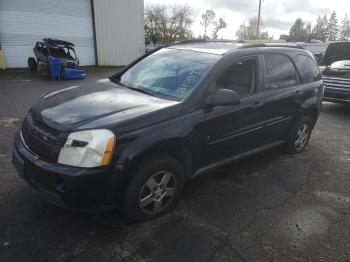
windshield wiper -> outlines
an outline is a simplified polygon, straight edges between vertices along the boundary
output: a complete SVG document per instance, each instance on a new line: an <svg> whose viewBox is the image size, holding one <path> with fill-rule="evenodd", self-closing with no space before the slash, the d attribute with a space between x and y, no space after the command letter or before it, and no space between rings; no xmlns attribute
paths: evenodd
<svg viewBox="0 0 350 262"><path fill-rule="evenodd" d="M145 94L155 97L157 96L152 93L147 91L146 91L142 89L129 86L125 86L128 88L135 91Z"/></svg>
<svg viewBox="0 0 350 262"><path fill-rule="evenodd" d="M155 97L156 97L155 95L150 92L148 92L142 89L133 87L126 85L123 83L122 83L118 80L117 79L116 83L122 86L135 91L145 94Z"/></svg>
<svg viewBox="0 0 350 262"><path fill-rule="evenodd" d="M142 89L126 85L118 80L117 80L114 82L124 87L141 93L155 97L160 98L158 97L162 97L166 99L178 101L180 101L182 100L177 97L169 95L159 92L154 92L149 89L146 90L150 90L151 91L147 91L144 89Z"/></svg>

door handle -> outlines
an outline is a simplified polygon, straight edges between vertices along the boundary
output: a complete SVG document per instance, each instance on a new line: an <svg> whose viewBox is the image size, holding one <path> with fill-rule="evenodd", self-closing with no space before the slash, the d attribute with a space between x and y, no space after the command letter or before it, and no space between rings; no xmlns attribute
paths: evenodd
<svg viewBox="0 0 350 262"><path fill-rule="evenodd" d="M265 103L259 102L255 102L251 107L252 109L256 109L261 108L264 104Z"/></svg>
<svg viewBox="0 0 350 262"><path fill-rule="evenodd" d="M297 104L301 104L303 100L303 92L299 90L297 90L296 92L295 90L294 102L299 103Z"/></svg>

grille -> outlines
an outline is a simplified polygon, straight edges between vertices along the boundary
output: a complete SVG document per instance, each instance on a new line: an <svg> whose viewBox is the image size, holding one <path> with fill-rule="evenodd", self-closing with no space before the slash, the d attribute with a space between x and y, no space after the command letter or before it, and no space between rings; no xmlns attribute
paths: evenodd
<svg viewBox="0 0 350 262"><path fill-rule="evenodd" d="M29 149L39 156L42 159L49 162L56 162L57 160L60 149L64 141L60 137L59 132L44 125L38 121L30 114L28 114L23 123L22 128L22 135L25 142Z"/></svg>
<svg viewBox="0 0 350 262"><path fill-rule="evenodd" d="M345 89L349 89L350 91L350 79L341 78L337 78L323 77L323 80L326 87L337 88Z"/></svg>

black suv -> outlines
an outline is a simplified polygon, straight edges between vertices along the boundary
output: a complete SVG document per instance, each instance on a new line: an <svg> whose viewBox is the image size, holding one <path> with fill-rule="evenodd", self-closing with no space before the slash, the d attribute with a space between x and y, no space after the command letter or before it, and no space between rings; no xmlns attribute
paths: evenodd
<svg viewBox="0 0 350 262"><path fill-rule="evenodd" d="M108 79L86 82L81 86L74 86L42 95L38 102L30 109L20 130L15 137L15 146L13 154L13 163L19 174L45 198L57 205L72 209L98 211L119 206L125 218L136 220L154 217L173 207L179 199L186 180L233 161L282 144L289 153L297 153L304 150L319 115L324 88L320 72L311 54L297 46L247 45L230 42L214 42L206 41L172 45L162 48L142 57Z"/></svg>
<svg viewBox="0 0 350 262"><path fill-rule="evenodd" d="M323 59L326 68L323 72L323 78L325 85L324 101L328 101L337 103L350 104L350 42L337 42L329 44Z"/></svg>

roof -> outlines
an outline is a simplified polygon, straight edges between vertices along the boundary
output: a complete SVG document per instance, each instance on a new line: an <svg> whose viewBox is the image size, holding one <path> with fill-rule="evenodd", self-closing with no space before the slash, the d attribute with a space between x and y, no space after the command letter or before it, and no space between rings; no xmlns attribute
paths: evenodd
<svg viewBox="0 0 350 262"><path fill-rule="evenodd" d="M49 46L66 47L73 47L74 45L73 43L62 40L49 38L43 38L43 42Z"/></svg>
<svg viewBox="0 0 350 262"><path fill-rule="evenodd" d="M296 44L270 43L260 44L254 44L244 43L236 41L226 40L207 40L209 41L201 40L196 40L192 41L186 41L171 45L166 48L176 49L193 51L221 55L223 55L231 51L239 49L255 48L272 47L286 48L305 49L301 46Z"/></svg>

